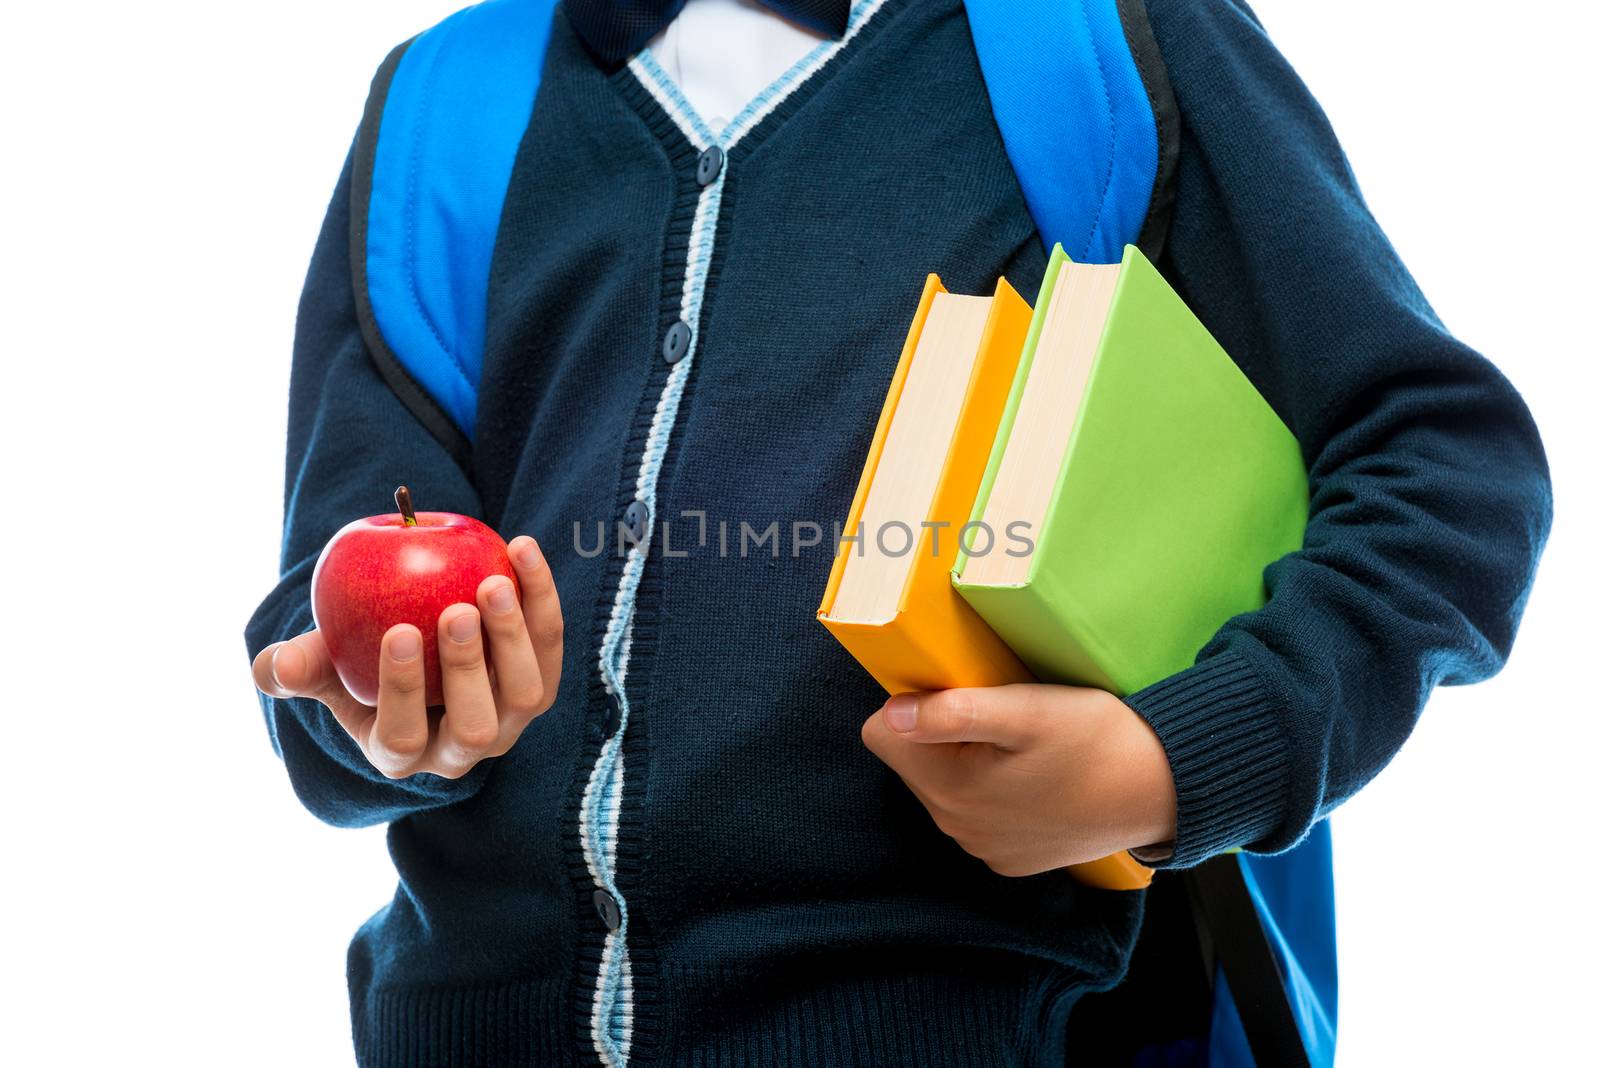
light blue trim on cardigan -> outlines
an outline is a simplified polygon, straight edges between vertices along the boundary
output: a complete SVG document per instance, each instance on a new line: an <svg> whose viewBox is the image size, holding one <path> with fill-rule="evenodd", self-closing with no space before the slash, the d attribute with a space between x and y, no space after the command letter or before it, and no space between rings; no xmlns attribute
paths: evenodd
<svg viewBox="0 0 1600 1068"><path fill-rule="evenodd" d="M617 887L609 813L620 800L624 779L621 753L631 709L626 682L636 596L651 544L650 536L630 548L599 655L602 682L618 704L618 726L604 746L587 788L581 817L587 853L603 888L616 899L621 919L614 936L613 951L603 959L592 1031L603 1064L625 1066L631 1041L631 1007L626 993L628 912L626 901ZM653 528L656 514L656 485L674 428L681 399L697 353L703 303L728 169L726 158L722 171L702 192L696 208L679 317L692 328L688 349L673 367L658 403L640 466L635 499L644 503ZM844 40L818 46L746 106L720 133L713 133L647 49L631 63L631 68L697 148L715 144L728 151L778 103L825 63L882 4L882 0L856 5Z"/></svg>

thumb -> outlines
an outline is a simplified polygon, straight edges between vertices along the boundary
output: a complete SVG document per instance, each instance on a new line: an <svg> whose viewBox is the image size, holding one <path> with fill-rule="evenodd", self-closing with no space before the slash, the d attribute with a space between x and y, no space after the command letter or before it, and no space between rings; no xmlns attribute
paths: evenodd
<svg viewBox="0 0 1600 1068"><path fill-rule="evenodd" d="M251 664L256 687L269 696L278 698L307 697L322 703L352 738L364 745L373 711L350 695L338 677L325 642L316 629L269 646L260 652Z"/></svg>
<svg viewBox="0 0 1600 1068"><path fill-rule="evenodd" d="M892 732L909 741L928 743L986 742L1006 748L1024 747L1036 739L1038 714L1030 693L1038 687L1020 685L953 689L930 693L895 695L883 707L883 719Z"/></svg>
<svg viewBox="0 0 1600 1068"><path fill-rule="evenodd" d="M313 630L288 640L272 644L261 651L253 661L252 670L255 683L262 692L270 696L283 698L301 696L320 698L334 685L342 690L325 643L318 631Z"/></svg>

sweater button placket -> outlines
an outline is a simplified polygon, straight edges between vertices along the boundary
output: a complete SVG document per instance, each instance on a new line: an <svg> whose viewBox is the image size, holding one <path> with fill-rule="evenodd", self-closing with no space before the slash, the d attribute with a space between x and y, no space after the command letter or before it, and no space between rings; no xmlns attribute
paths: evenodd
<svg viewBox="0 0 1600 1068"><path fill-rule="evenodd" d="M643 568L624 567L601 649L600 673L607 692L599 723L601 759L585 791L580 830L587 847L593 908L608 934L589 1016L596 1051L604 1063L623 1063L634 1023L629 995L611 996L626 984L629 955L626 934L628 924L613 851L620 827L607 821L622 791L621 756L630 716L629 696L625 689L632 632L632 613ZM680 169L673 180L682 206L695 202L679 293L671 294L678 315L668 319L657 343L661 361L650 374L660 384L646 451L640 456L638 481L618 523L620 539L631 543L623 553L631 566L638 557L647 555L654 528L655 488L661 461L659 444L670 441L678 407L696 350L709 270L715 249L722 190L729 161L725 147L709 143L692 159L692 183ZM605 764L607 753L616 753L616 759ZM623 1035L621 1047L614 1038Z"/></svg>

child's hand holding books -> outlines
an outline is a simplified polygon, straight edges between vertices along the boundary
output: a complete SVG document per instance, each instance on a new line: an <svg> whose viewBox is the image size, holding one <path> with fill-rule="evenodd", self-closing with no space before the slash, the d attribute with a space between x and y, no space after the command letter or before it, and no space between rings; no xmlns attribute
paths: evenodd
<svg viewBox="0 0 1600 1068"><path fill-rule="evenodd" d="M1165 751L1151 727L1114 695L1098 689L1061 685L1017 684L894 696L864 724L861 737L871 751L899 774L945 834L1000 875L1024 876L1091 861L1125 850L1161 845L1175 838L1176 794Z"/></svg>

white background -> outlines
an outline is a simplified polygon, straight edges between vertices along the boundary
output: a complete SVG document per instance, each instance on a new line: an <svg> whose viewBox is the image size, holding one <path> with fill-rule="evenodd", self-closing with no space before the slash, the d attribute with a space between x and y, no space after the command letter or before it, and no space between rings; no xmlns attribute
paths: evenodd
<svg viewBox="0 0 1600 1068"><path fill-rule="evenodd" d="M300 809L269 746L247 673L241 625L276 578L286 389L293 314L304 267L375 66L392 45L449 12L453 0L298 0L259 4L145 2L9 5L0 37L0 421L5 469L4 770L0 1059L11 1064L344 1064L350 1060L342 960L348 936L393 890L381 831L331 830ZM1596 764L1597 432L1594 90L1589 60L1599 24L1590 4L1257 0L1257 11L1333 117L1375 211L1448 325L1504 367L1538 417L1556 476L1557 522L1514 657L1500 677L1472 689L1440 692L1402 756L1335 819L1341 916L1343 1065L1544 1063L1593 1046L1595 923L1593 786Z"/></svg>

